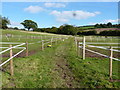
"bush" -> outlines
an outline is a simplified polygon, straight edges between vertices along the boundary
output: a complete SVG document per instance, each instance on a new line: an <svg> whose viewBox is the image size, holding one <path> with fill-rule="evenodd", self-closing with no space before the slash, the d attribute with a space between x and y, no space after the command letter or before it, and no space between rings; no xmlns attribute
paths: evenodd
<svg viewBox="0 0 120 90"><path fill-rule="evenodd" d="M18 30L18 28L16 27L13 28L16 30Z"/></svg>
<svg viewBox="0 0 120 90"><path fill-rule="evenodd" d="M100 35L105 36L120 36L120 31L116 30L110 30L108 31L104 31L100 32L99 36Z"/></svg>
<svg viewBox="0 0 120 90"><path fill-rule="evenodd" d="M92 31L80 32L76 33L79 35L97 35L97 31L94 30Z"/></svg>
<svg viewBox="0 0 120 90"><path fill-rule="evenodd" d="M61 26L60 26L57 33L61 34L72 35L77 35L78 29L78 28L71 25L63 25Z"/></svg>
<svg viewBox="0 0 120 90"><path fill-rule="evenodd" d="M45 28L37 28L32 31L42 32L45 32Z"/></svg>

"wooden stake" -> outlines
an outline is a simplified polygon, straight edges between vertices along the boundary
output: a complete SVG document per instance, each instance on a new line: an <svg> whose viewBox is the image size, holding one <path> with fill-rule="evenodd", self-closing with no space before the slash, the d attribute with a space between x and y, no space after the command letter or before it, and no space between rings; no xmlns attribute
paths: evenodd
<svg viewBox="0 0 120 90"><path fill-rule="evenodd" d="M85 57L85 35L83 38L83 51L82 58L84 61Z"/></svg>
<svg viewBox="0 0 120 90"><path fill-rule="evenodd" d="M77 54L79 57L79 41L76 41L77 45Z"/></svg>
<svg viewBox="0 0 120 90"><path fill-rule="evenodd" d="M75 36L75 40L76 52L78 48L77 40Z"/></svg>
<svg viewBox="0 0 120 90"><path fill-rule="evenodd" d="M10 62L10 73L12 77L14 72L13 69L13 59L11 59ZM11 48L10 51L10 59L13 55L12 49ZM12 46L13 45L10 45L10 49Z"/></svg>
<svg viewBox="0 0 120 90"><path fill-rule="evenodd" d="M111 49L113 49L110 45L110 54L109 67L109 73L110 81L112 78L112 62L113 54L113 50Z"/></svg>
<svg viewBox="0 0 120 90"><path fill-rule="evenodd" d="M52 46L53 37L51 39L51 44Z"/></svg>
<svg viewBox="0 0 120 90"><path fill-rule="evenodd" d="M44 41L42 39L42 52L44 49Z"/></svg>
<svg viewBox="0 0 120 90"><path fill-rule="evenodd" d="M57 37L56 39L56 45L57 43Z"/></svg>
<svg viewBox="0 0 120 90"><path fill-rule="evenodd" d="M42 37L41 35L41 39L42 41Z"/></svg>
<svg viewBox="0 0 120 90"><path fill-rule="evenodd" d="M28 42L26 42L26 56L28 56Z"/></svg>

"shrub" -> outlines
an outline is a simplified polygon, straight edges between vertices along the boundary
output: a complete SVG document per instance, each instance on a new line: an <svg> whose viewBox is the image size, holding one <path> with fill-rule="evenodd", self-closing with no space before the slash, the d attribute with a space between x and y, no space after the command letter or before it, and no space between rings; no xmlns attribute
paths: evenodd
<svg viewBox="0 0 120 90"><path fill-rule="evenodd" d="M81 35L96 35L97 33L98 32L94 30L92 31L79 32L76 34Z"/></svg>
<svg viewBox="0 0 120 90"><path fill-rule="evenodd" d="M100 32L100 35L105 36L120 36L120 31L116 30L111 30L107 31L104 31Z"/></svg>

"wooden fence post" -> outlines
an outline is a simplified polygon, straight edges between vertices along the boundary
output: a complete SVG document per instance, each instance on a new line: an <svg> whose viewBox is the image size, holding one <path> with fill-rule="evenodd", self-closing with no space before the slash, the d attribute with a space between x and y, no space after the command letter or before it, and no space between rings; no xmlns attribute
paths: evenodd
<svg viewBox="0 0 120 90"><path fill-rule="evenodd" d="M26 42L26 56L28 56L28 42Z"/></svg>
<svg viewBox="0 0 120 90"><path fill-rule="evenodd" d="M77 53L78 46L76 37L75 36L75 41L76 51Z"/></svg>
<svg viewBox="0 0 120 90"><path fill-rule="evenodd" d="M57 37L56 39L56 45L57 43Z"/></svg>
<svg viewBox="0 0 120 90"><path fill-rule="evenodd" d="M83 38L83 47L82 58L84 61L85 57L85 35Z"/></svg>
<svg viewBox="0 0 120 90"><path fill-rule="evenodd" d="M51 39L51 44L52 46L53 37Z"/></svg>
<svg viewBox="0 0 120 90"><path fill-rule="evenodd" d="M77 47L77 56L79 56L79 41L78 40L76 41Z"/></svg>
<svg viewBox="0 0 120 90"><path fill-rule="evenodd" d="M42 41L42 37L41 35L41 39Z"/></svg>
<svg viewBox="0 0 120 90"><path fill-rule="evenodd" d="M44 41L42 39L42 52L44 49Z"/></svg>
<svg viewBox="0 0 120 90"><path fill-rule="evenodd" d="M10 62L10 73L12 77L14 72L13 69L13 59L11 59ZM10 50L10 58L11 58L13 54L12 50L11 48ZM10 45L10 48L13 46L11 45Z"/></svg>
<svg viewBox="0 0 120 90"><path fill-rule="evenodd" d="M112 64L113 54L113 50L111 49L113 49L110 45L110 54L109 67L109 73L110 81L112 78Z"/></svg>

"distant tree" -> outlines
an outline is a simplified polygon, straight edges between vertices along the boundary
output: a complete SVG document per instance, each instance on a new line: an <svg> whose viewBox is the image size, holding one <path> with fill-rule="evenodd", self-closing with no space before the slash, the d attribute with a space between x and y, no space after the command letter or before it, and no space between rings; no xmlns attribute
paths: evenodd
<svg viewBox="0 0 120 90"><path fill-rule="evenodd" d="M18 30L18 27L14 27L15 30Z"/></svg>
<svg viewBox="0 0 120 90"><path fill-rule="evenodd" d="M97 35L97 31L93 30L91 31L85 31L77 33L79 35Z"/></svg>
<svg viewBox="0 0 120 90"><path fill-rule="evenodd" d="M111 28L112 27L112 23L110 22L108 22L107 25L108 28Z"/></svg>
<svg viewBox="0 0 120 90"><path fill-rule="evenodd" d="M10 20L8 18L0 16L0 28L5 29L9 28L6 26L10 24Z"/></svg>
<svg viewBox="0 0 120 90"><path fill-rule="evenodd" d="M107 25L106 24L102 24L102 28L107 28Z"/></svg>
<svg viewBox="0 0 120 90"><path fill-rule="evenodd" d="M115 26L118 28L120 28L120 24L119 24Z"/></svg>
<svg viewBox="0 0 120 90"><path fill-rule="evenodd" d="M58 29L59 28L53 27L52 27L50 31L52 33L57 33Z"/></svg>
<svg viewBox="0 0 120 90"><path fill-rule="evenodd" d="M112 24L113 23L109 22L106 24L101 24L103 23L99 24L96 24L95 27L98 28L107 28L116 27L116 25L112 25Z"/></svg>
<svg viewBox="0 0 120 90"><path fill-rule="evenodd" d="M98 28L99 28L99 26L101 25L97 24L93 27Z"/></svg>
<svg viewBox="0 0 120 90"><path fill-rule="evenodd" d="M59 27L58 32L58 33L63 34L72 35L76 35L78 31L78 28L71 25L63 25Z"/></svg>
<svg viewBox="0 0 120 90"><path fill-rule="evenodd" d="M38 27L37 23L31 20L25 20L21 23L26 29L27 27L28 31L31 29L33 30L37 28Z"/></svg>
<svg viewBox="0 0 120 90"><path fill-rule="evenodd" d="M105 36L120 36L120 31L118 30L111 30L107 31L102 31L101 30L100 35Z"/></svg>
<svg viewBox="0 0 120 90"><path fill-rule="evenodd" d="M104 28L104 25L102 24L100 24L100 28Z"/></svg>
<svg viewBox="0 0 120 90"><path fill-rule="evenodd" d="M64 33L63 29L64 25L61 25L58 29L57 33L60 34L64 34Z"/></svg>
<svg viewBox="0 0 120 90"><path fill-rule="evenodd" d="M51 28L47 28L46 27L45 32L50 33Z"/></svg>

